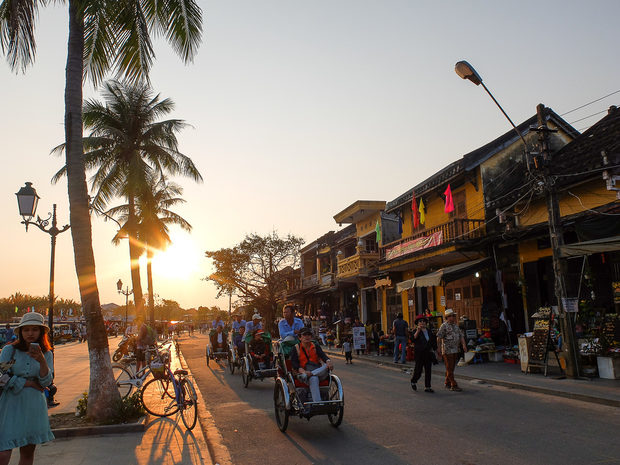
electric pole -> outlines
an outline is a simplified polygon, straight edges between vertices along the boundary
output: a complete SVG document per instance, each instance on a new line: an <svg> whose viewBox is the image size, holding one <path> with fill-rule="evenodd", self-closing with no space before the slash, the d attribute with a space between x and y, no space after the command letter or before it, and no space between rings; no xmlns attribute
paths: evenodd
<svg viewBox="0 0 620 465"><path fill-rule="evenodd" d="M548 212L548 221L550 242L552 253L553 270L555 279L554 286L558 309L558 316L563 343L566 348L566 375L571 378L579 378L579 368L573 323L571 315L566 310L564 303L567 296L565 278L566 273L565 261L560 258L560 248L564 243L561 216L554 178L550 173L551 156L549 145L549 135L550 129L546 126L545 109L544 104L538 104L537 109L538 125L537 129L542 159L542 166L543 182Z"/></svg>

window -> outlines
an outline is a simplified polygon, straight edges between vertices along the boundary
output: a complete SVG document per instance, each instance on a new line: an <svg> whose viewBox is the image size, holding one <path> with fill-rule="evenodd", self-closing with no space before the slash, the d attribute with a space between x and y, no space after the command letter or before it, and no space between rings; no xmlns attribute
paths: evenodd
<svg viewBox="0 0 620 465"><path fill-rule="evenodd" d="M462 291L463 291L463 299L467 299L471 298L471 290L469 286L465 287L464 287Z"/></svg>
<svg viewBox="0 0 620 465"><path fill-rule="evenodd" d="M473 299L474 298L480 298L481 296L481 289L479 285L474 285L472 288Z"/></svg>
<svg viewBox="0 0 620 465"><path fill-rule="evenodd" d="M446 289L446 299L449 300L453 300L453 289L449 288L451 289Z"/></svg>

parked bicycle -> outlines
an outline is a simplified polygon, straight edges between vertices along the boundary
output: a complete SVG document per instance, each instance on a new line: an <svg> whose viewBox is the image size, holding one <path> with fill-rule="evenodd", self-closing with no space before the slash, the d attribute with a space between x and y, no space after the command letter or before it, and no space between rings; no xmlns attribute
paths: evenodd
<svg viewBox="0 0 620 465"><path fill-rule="evenodd" d="M170 362L170 354L169 349L161 349L156 346L145 349L145 356L148 362L142 369L137 372L133 371L133 365L130 363L118 363L112 364L113 375L122 398L129 396L134 389L140 389L151 374L153 370L160 370L161 367L168 366Z"/></svg>
<svg viewBox="0 0 620 465"><path fill-rule="evenodd" d="M152 368L153 379L146 382L140 392L140 398L144 407L150 414L161 417L166 417L180 411L182 420L188 430L192 430L196 424L197 418L197 395L193 384L189 378L186 370L178 369L172 372L168 365L163 365L159 367Z"/></svg>

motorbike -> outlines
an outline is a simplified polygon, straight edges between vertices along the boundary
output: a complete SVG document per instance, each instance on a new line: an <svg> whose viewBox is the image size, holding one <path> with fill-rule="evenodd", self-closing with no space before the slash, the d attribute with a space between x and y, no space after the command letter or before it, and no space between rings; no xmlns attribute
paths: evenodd
<svg viewBox="0 0 620 465"><path fill-rule="evenodd" d="M118 347L114 353L112 358L114 362L120 361L123 357L128 356L133 354L135 350L136 342L135 336L128 336L124 335L118 345Z"/></svg>

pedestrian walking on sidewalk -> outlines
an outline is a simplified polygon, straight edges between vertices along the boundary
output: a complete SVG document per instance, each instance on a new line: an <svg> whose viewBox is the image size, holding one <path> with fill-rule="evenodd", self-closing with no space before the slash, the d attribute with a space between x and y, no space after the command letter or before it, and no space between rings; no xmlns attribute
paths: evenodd
<svg viewBox="0 0 620 465"><path fill-rule="evenodd" d="M345 339L342 345L342 351L345 355L345 363L348 364L352 364L352 344L349 337L348 339Z"/></svg>
<svg viewBox="0 0 620 465"><path fill-rule="evenodd" d="M400 352L400 363L405 364L406 362L406 348L408 341L408 323L403 318L403 313L398 313L396 318L393 323L392 330L394 337L394 363L398 363L399 357L399 345L401 349Z"/></svg>
<svg viewBox="0 0 620 465"><path fill-rule="evenodd" d="M459 345L467 353L467 348L464 336L462 332L456 323L456 313L451 309L447 309L444 316L446 320L441 326L437 334L439 345L439 350L444 360L446 372L445 383L445 388L454 391L462 391L454 379L454 372L458 357L459 351Z"/></svg>
<svg viewBox="0 0 620 465"><path fill-rule="evenodd" d="M437 341L436 337L428 326L428 319L423 315L416 316L416 330L413 335L414 345L415 368L411 380L411 387L415 392L417 389L417 383L421 376L422 370L425 372L425 392L433 393L431 386L431 375L432 365L437 362L435 355L437 348Z"/></svg>
<svg viewBox="0 0 620 465"><path fill-rule="evenodd" d="M19 447L20 451L20 465L31 465L34 461L35 445L53 440L54 436L50 428L44 388L51 385L53 377L53 358L48 334L50 329L45 325L43 315L30 311L24 315L16 329L17 340L12 344L5 346L0 355L0 363L13 362L8 379L0 396L0 465L8 465L13 449Z"/></svg>

